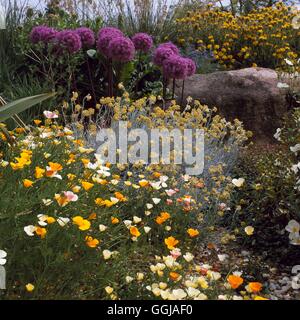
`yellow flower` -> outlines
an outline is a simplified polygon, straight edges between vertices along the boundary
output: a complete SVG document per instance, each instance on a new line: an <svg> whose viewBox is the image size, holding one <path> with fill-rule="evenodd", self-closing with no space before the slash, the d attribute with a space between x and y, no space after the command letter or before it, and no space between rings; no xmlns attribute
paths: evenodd
<svg viewBox="0 0 300 320"><path fill-rule="evenodd" d="M98 246L100 242L99 241L99 240L90 236L86 236L85 240L87 245L88 246L92 248L94 248Z"/></svg>
<svg viewBox="0 0 300 320"><path fill-rule="evenodd" d="M249 236L253 235L254 231L254 228L251 226L247 226L246 228L245 226L245 230L244 228L245 233Z"/></svg>
<svg viewBox="0 0 300 320"><path fill-rule="evenodd" d="M180 242L173 237L171 236L167 238L164 241L168 248L168 249L172 250L175 249L176 245Z"/></svg>
<svg viewBox="0 0 300 320"><path fill-rule="evenodd" d="M195 229L189 228L187 231L187 232L189 235L189 236L193 238L194 237L198 236L199 235L199 231Z"/></svg>
<svg viewBox="0 0 300 320"><path fill-rule="evenodd" d="M107 294L111 294L112 293L114 289L112 287L108 286L104 288L106 289L105 290Z"/></svg>
<svg viewBox="0 0 300 320"><path fill-rule="evenodd" d="M139 184L141 187L145 187L148 186L149 182L146 180L141 180L140 179Z"/></svg>
<svg viewBox="0 0 300 320"><path fill-rule="evenodd" d="M25 286L25 287L28 292L32 292L35 288L35 286L33 284L29 283Z"/></svg>
<svg viewBox="0 0 300 320"><path fill-rule="evenodd" d="M38 126L42 121L37 119L35 120L34 121L35 125L37 125Z"/></svg>
<svg viewBox="0 0 300 320"><path fill-rule="evenodd" d="M35 169L35 178L37 179L42 178L46 170L43 169L37 166Z"/></svg>
<svg viewBox="0 0 300 320"><path fill-rule="evenodd" d="M84 219L80 216L74 216L72 220L74 221L72 222L78 226L80 230L84 231L89 229L91 225L91 224L88 220Z"/></svg>
<svg viewBox="0 0 300 320"><path fill-rule="evenodd" d="M85 190L86 191L90 190L90 189L95 185L86 181L83 181L81 182L82 186Z"/></svg>
<svg viewBox="0 0 300 320"><path fill-rule="evenodd" d="M111 217L111 220L112 224L118 224L119 223L119 219L115 217Z"/></svg>
<svg viewBox="0 0 300 320"><path fill-rule="evenodd" d="M88 219L91 220L95 220L97 218L97 214L95 213L93 213L89 215Z"/></svg>
<svg viewBox="0 0 300 320"><path fill-rule="evenodd" d="M37 226L35 231L37 235L41 237L41 239L45 238L47 231L45 228L38 227Z"/></svg>
<svg viewBox="0 0 300 320"><path fill-rule="evenodd" d="M127 200L127 199L123 194L119 192L115 192L114 194L117 199L121 202L126 202Z"/></svg>
<svg viewBox="0 0 300 320"><path fill-rule="evenodd" d="M269 299L259 296L255 296L254 300L269 300Z"/></svg>
<svg viewBox="0 0 300 320"><path fill-rule="evenodd" d="M46 219L47 223L50 224L54 223L56 220L55 218L51 217L48 216Z"/></svg>
<svg viewBox="0 0 300 320"><path fill-rule="evenodd" d="M132 226L131 228L130 226L130 231L131 235L136 236L134 237L139 237L141 234L138 229L137 227Z"/></svg>
<svg viewBox="0 0 300 320"><path fill-rule="evenodd" d="M24 179L23 182L24 187L29 188L30 186L31 188L34 183L33 181L26 179Z"/></svg>
<svg viewBox="0 0 300 320"><path fill-rule="evenodd" d="M73 181L76 177L76 175L74 174L69 173L68 175L67 173L67 176L68 180Z"/></svg>

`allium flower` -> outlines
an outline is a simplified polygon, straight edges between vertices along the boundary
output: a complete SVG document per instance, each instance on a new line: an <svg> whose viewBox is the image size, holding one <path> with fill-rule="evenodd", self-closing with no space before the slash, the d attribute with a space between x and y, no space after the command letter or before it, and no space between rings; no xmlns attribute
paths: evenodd
<svg viewBox="0 0 300 320"><path fill-rule="evenodd" d="M179 48L171 42L165 42L167 43L163 43L158 47L163 47L171 49L174 53L175 54L179 55Z"/></svg>
<svg viewBox="0 0 300 320"><path fill-rule="evenodd" d="M195 74L197 68L195 63L192 59L188 58L185 59L187 65L188 71L188 72L187 76L189 77Z"/></svg>
<svg viewBox="0 0 300 320"><path fill-rule="evenodd" d="M153 57L153 61L155 64L159 66L163 66L164 61L169 58L175 55L177 55L174 51L170 46L162 45L160 45L155 51Z"/></svg>
<svg viewBox="0 0 300 320"><path fill-rule="evenodd" d="M123 62L127 62L133 59L134 57L135 52L135 48L133 42L128 38L123 37L119 36L111 40L109 44L109 49L108 47L109 54L108 56L114 60Z"/></svg>
<svg viewBox="0 0 300 320"><path fill-rule="evenodd" d="M109 54L109 45L112 39L113 39L116 37L120 37L124 36L122 32L119 29L111 27L106 27L108 28L103 28L99 31L98 35L97 44L97 48L100 52L106 56L110 55Z"/></svg>
<svg viewBox="0 0 300 320"><path fill-rule="evenodd" d="M184 79L187 77L188 73L188 66L186 62L186 59L176 55L172 55L172 56L165 60L163 64L163 71L165 75L169 78L180 79Z"/></svg>
<svg viewBox="0 0 300 320"><path fill-rule="evenodd" d="M80 36L78 35L76 31L70 30L62 30L64 31L60 31L56 36L56 40L59 47L65 50L66 50L70 53L75 53L77 52L82 48L82 44Z"/></svg>
<svg viewBox="0 0 300 320"><path fill-rule="evenodd" d="M49 42L55 38L58 32L54 29L46 26L38 26L33 28L30 34L30 39L32 43L36 44L40 42L48 43Z"/></svg>
<svg viewBox="0 0 300 320"><path fill-rule="evenodd" d="M133 36L132 40L134 44L136 50L139 50L143 52L148 52L151 48L153 45L153 41L151 36L145 33L138 33Z"/></svg>
<svg viewBox="0 0 300 320"><path fill-rule="evenodd" d="M94 32L90 29L85 27L82 27L75 30L80 37L82 42L82 46L86 48L92 48L95 43L95 36Z"/></svg>

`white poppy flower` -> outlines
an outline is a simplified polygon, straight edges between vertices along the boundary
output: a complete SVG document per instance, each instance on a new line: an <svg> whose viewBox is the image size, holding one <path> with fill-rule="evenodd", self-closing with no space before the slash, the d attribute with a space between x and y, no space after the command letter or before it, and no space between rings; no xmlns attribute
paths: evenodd
<svg viewBox="0 0 300 320"><path fill-rule="evenodd" d="M289 85L286 83L278 82L277 87L281 89L284 89L289 88Z"/></svg>
<svg viewBox="0 0 300 320"><path fill-rule="evenodd" d="M300 224L295 220L290 220L288 224L285 228L285 230L291 233L298 233L300 230Z"/></svg>
<svg viewBox="0 0 300 320"><path fill-rule="evenodd" d="M140 217L134 216L133 218L133 222L136 224L140 223L142 220Z"/></svg>
<svg viewBox="0 0 300 320"><path fill-rule="evenodd" d="M174 289L173 291L172 289L172 294L175 298L177 300L181 300L187 297L187 293L182 289Z"/></svg>
<svg viewBox="0 0 300 320"><path fill-rule="evenodd" d="M145 215L148 216L151 214L151 211L145 211Z"/></svg>
<svg viewBox="0 0 300 320"><path fill-rule="evenodd" d="M228 257L228 255L226 254L219 254L217 255L219 260L219 261L224 262Z"/></svg>
<svg viewBox="0 0 300 320"><path fill-rule="evenodd" d="M153 208L153 204L151 204L147 203L146 205L147 209L152 209Z"/></svg>
<svg viewBox="0 0 300 320"><path fill-rule="evenodd" d="M294 153L298 153L300 150L300 144L296 144L295 146L291 147L290 146L290 150Z"/></svg>
<svg viewBox="0 0 300 320"><path fill-rule="evenodd" d="M125 279L127 283L129 283L133 281L134 279L134 278L130 276L126 276Z"/></svg>
<svg viewBox="0 0 300 320"><path fill-rule="evenodd" d="M277 128L275 135L274 133L274 138L279 141L281 141L280 135L281 133L281 129L279 128Z"/></svg>
<svg viewBox="0 0 300 320"><path fill-rule="evenodd" d="M152 201L155 203L153 204L157 204L162 200L160 198L152 198Z"/></svg>
<svg viewBox="0 0 300 320"><path fill-rule="evenodd" d="M7 256L7 255L6 251L2 250L0 250L0 264L1 266L5 265L7 260L5 259Z"/></svg>
<svg viewBox="0 0 300 320"><path fill-rule="evenodd" d="M130 220L124 220L124 223L127 228L131 227L132 223L132 221Z"/></svg>
<svg viewBox="0 0 300 320"><path fill-rule="evenodd" d="M288 59L284 59L284 61L285 61L287 65L292 66L293 66L293 62Z"/></svg>
<svg viewBox="0 0 300 320"><path fill-rule="evenodd" d="M103 254L104 259L106 260L110 259L113 253L109 250L103 250L102 254Z"/></svg>
<svg viewBox="0 0 300 320"><path fill-rule="evenodd" d="M144 228L145 233L149 233L151 229L150 227L146 226Z"/></svg>
<svg viewBox="0 0 300 320"><path fill-rule="evenodd" d="M100 224L99 227L100 232L104 232L107 228L108 227L102 224Z"/></svg>
<svg viewBox="0 0 300 320"><path fill-rule="evenodd" d="M59 217L57 220L58 224L62 227L63 227L69 223L70 221L70 219L69 218Z"/></svg>
<svg viewBox="0 0 300 320"><path fill-rule="evenodd" d="M183 254L184 259L188 262L192 261L194 257L194 255L188 252L184 255Z"/></svg>
<svg viewBox="0 0 300 320"><path fill-rule="evenodd" d="M240 187L244 184L245 180L244 178L240 178L236 179L232 179L232 183L237 187Z"/></svg>
<svg viewBox="0 0 300 320"><path fill-rule="evenodd" d="M33 235L34 237L34 232L36 231L36 227L32 225L27 225L29 226L24 227L24 230L27 235L32 237Z"/></svg>
<svg viewBox="0 0 300 320"><path fill-rule="evenodd" d="M200 292L201 291L192 287L190 287L186 290L189 297L194 298L198 296L199 296Z"/></svg>

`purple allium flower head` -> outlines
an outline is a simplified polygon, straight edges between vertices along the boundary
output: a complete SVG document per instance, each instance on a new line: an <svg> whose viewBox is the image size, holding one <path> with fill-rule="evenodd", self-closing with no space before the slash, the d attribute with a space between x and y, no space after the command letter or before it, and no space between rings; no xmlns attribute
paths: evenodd
<svg viewBox="0 0 300 320"><path fill-rule="evenodd" d="M185 58L182 57L177 55L173 55L164 61L163 66L163 71L165 75L169 78L181 79L185 79L187 77L188 73L188 65Z"/></svg>
<svg viewBox="0 0 300 320"><path fill-rule="evenodd" d="M135 48L133 43L130 39L123 36L120 36L115 38L110 41L108 50L109 52L108 56L114 60L122 62L127 62L133 59L134 57L135 52Z"/></svg>
<svg viewBox="0 0 300 320"><path fill-rule="evenodd" d="M154 52L153 57L153 61L156 65L161 66L163 66L164 61L174 55L177 56L177 55L170 47L162 45L160 45Z"/></svg>
<svg viewBox="0 0 300 320"><path fill-rule="evenodd" d="M185 58L186 64L187 64L188 72L187 76L189 77L195 74L197 67L195 62L193 62L195 61L189 58Z"/></svg>
<svg viewBox="0 0 300 320"><path fill-rule="evenodd" d="M57 46L61 49L66 50L70 53L75 53L79 51L82 47L82 44L81 39L77 32L73 30L63 30L58 33L56 37L56 42Z"/></svg>
<svg viewBox="0 0 300 320"><path fill-rule="evenodd" d="M121 37L124 36L121 30L118 29L113 27L105 27L107 28L103 28L99 31L97 41L97 48L100 52L106 56L110 55L109 54L109 45L111 40L117 37Z"/></svg>
<svg viewBox="0 0 300 320"><path fill-rule="evenodd" d="M146 53L147 52L150 50L153 45L153 41L151 36L145 33L138 33L133 36L132 40L134 44L136 50L139 50Z"/></svg>
<svg viewBox="0 0 300 320"><path fill-rule="evenodd" d="M53 28L52 28L45 26L37 26L33 28L30 34L30 39L32 43L36 44L40 42L48 43L49 42L55 38L57 34L57 31Z"/></svg>
<svg viewBox="0 0 300 320"><path fill-rule="evenodd" d="M95 35L93 31L89 28L83 27L79 27L81 28L76 29L77 34L80 36L82 44L83 47L88 48L92 48L95 43Z"/></svg>
<svg viewBox="0 0 300 320"><path fill-rule="evenodd" d="M174 53L175 54L179 55L179 49L176 45L171 42L168 42L160 44L159 48L160 47L166 47L171 49Z"/></svg>

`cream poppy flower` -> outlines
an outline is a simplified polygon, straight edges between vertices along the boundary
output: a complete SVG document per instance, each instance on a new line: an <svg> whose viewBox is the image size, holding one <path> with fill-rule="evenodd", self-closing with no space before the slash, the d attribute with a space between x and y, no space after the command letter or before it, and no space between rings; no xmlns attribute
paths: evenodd
<svg viewBox="0 0 300 320"><path fill-rule="evenodd" d="M244 184L245 180L244 178L240 178L236 179L232 179L232 183L237 187L240 187Z"/></svg>
<svg viewBox="0 0 300 320"><path fill-rule="evenodd" d="M151 229L150 227L146 226L144 228L145 233L149 233Z"/></svg>
<svg viewBox="0 0 300 320"><path fill-rule="evenodd" d="M155 203L153 204L157 204L162 200L160 198L152 198L152 201Z"/></svg>
<svg viewBox="0 0 300 320"><path fill-rule="evenodd" d="M188 252L184 255L183 254L183 258L188 262L192 261L194 259L194 255Z"/></svg>
<svg viewBox="0 0 300 320"><path fill-rule="evenodd" d="M252 226L248 226L244 228L245 233L249 236L253 235L254 231L254 228Z"/></svg>
<svg viewBox="0 0 300 320"><path fill-rule="evenodd" d="M142 220L140 217L134 216L133 217L133 222L136 224L140 223Z"/></svg>
<svg viewBox="0 0 300 320"><path fill-rule="evenodd" d="M3 266L5 265L7 260L6 259L7 255L6 251L2 250L0 250L0 265Z"/></svg>
<svg viewBox="0 0 300 320"><path fill-rule="evenodd" d="M107 228L108 227L102 224L100 224L99 227L100 232L104 232Z"/></svg>
<svg viewBox="0 0 300 320"><path fill-rule="evenodd" d="M103 250L102 254L103 254L104 259L106 260L110 259L113 253L114 252L112 252L109 250Z"/></svg>
<svg viewBox="0 0 300 320"><path fill-rule="evenodd" d="M298 233L300 230L300 224L295 220L290 220L288 224L285 228L285 230L289 232L290 233Z"/></svg>
<svg viewBox="0 0 300 320"><path fill-rule="evenodd" d="M63 227L69 223L70 221L70 219L65 217L59 217L57 220L58 224L62 227Z"/></svg>
<svg viewBox="0 0 300 320"><path fill-rule="evenodd" d="M24 227L24 230L27 235L32 237L33 235L34 237L34 232L36 231L36 227L32 225L27 225L29 226Z"/></svg>

